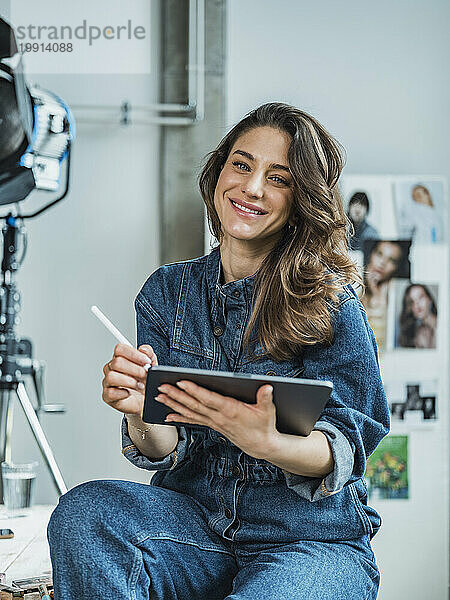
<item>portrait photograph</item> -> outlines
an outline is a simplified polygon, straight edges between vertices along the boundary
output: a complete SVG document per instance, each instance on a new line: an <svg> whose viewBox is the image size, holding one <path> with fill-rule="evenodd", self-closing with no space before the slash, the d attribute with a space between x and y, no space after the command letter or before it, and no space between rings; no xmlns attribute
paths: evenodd
<svg viewBox="0 0 450 600"><path fill-rule="evenodd" d="M341 178L340 187L343 200L344 209L353 227L353 234L349 238L350 250L355 251L362 251L365 240L374 240L382 238L397 238L397 230L395 225L392 178L385 176L374 176L348 175Z"/></svg>
<svg viewBox="0 0 450 600"><path fill-rule="evenodd" d="M394 192L397 222L399 238L412 239L414 244L438 244L446 242L448 238L446 229L447 213L444 200L444 184L442 180L409 180L405 181L396 181L394 185Z"/></svg>
<svg viewBox="0 0 450 600"><path fill-rule="evenodd" d="M395 303L395 321L393 347L398 348L425 349L436 349L437 343L438 321L438 301L439 289L437 284L427 284L397 280L393 284Z"/></svg>
<svg viewBox="0 0 450 600"><path fill-rule="evenodd" d="M390 284L396 278L410 278L411 266L409 258L410 241L398 240L379 239L381 240L368 240L363 243L363 279L365 287L361 300L366 310L367 316L376 338L379 352L383 352L386 348L389 296Z"/></svg>

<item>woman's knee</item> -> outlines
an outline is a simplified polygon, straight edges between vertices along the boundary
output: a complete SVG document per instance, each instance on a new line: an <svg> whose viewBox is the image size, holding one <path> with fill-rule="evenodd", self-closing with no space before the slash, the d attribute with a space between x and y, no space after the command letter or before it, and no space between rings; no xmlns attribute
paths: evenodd
<svg viewBox="0 0 450 600"><path fill-rule="evenodd" d="M58 504L51 515L47 530L50 542L56 537L70 535L71 541L76 541L77 536L85 536L88 530L100 519L105 519L105 513L108 509L108 503L114 502L114 495L115 484L120 482L105 480L96 480L86 482L76 486L60 497Z"/></svg>
<svg viewBox="0 0 450 600"><path fill-rule="evenodd" d="M120 480L93 480L81 484L73 488L60 497L58 505L52 513L48 527L48 537L50 541L63 537L73 541L85 539L87 535L97 538L104 536L110 536L116 533L120 537L126 536L131 539L141 530L143 521L153 522L161 511L161 507L164 503L164 490L140 483Z"/></svg>

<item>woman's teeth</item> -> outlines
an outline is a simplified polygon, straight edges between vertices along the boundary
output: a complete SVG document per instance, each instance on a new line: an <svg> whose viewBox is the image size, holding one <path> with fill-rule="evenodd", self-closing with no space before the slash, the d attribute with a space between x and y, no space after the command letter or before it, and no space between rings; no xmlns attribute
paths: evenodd
<svg viewBox="0 0 450 600"><path fill-rule="evenodd" d="M265 213L258 211L249 209L231 200L232 204L237 207L241 210L245 212L247 212L260 215Z"/></svg>

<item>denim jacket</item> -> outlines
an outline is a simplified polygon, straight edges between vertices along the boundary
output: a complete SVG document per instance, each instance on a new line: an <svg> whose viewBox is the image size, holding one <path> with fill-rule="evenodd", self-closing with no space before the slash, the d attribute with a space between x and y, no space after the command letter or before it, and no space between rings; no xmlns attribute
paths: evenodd
<svg viewBox="0 0 450 600"><path fill-rule="evenodd" d="M366 534L373 536L382 524L377 512L367 504L367 491L363 477L366 460L389 430L389 410L380 375L375 337L368 323L364 309L351 285L347 285L340 294L338 307L332 313L334 336L331 346L317 345L304 347L302 355L278 362L264 354L259 344L252 348L257 360L242 350L242 338L252 310L252 291L254 275L222 285L220 252L217 246L209 255L160 267L148 279L137 296L135 303L137 318L137 342L149 344L154 348L160 365L165 365L332 381L334 386L329 400L314 428L323 432L329 440L334 460L334 470L322 479L292 474L262 460L243 455L252 468L271 469L291 493L286 515L299 539L350 539ZM212 429L178 425L179 439L176 449L164 459L153 461L141 454L129 437L126 418L122 423L122 452L132 463L141 468L158 471L150 483L188 492L189 462L197 460L201 454L225 459L244 454L228 440Z"/></svg>

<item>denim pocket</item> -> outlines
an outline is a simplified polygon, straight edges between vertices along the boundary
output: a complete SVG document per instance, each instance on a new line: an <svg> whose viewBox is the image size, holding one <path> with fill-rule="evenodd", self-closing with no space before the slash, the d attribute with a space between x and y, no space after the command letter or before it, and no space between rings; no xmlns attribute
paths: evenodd
<svg viewBox="0 0 450 600"><path fill-rule="evenodd" d="M354 482L348 485L354 501L355 507L357 511L366 532L368 534L372 537L373 533L373 525L366 512L367 506L365 503L367 496L367 492L358 489L356 484L359 482ZM362 493L360 497L361 491Z"/></svg>
<svg viewBox="0 0 450 600"><path fill-rule="evenodd" d="M206 352L202 352L200 348L189 348L188 344L182 348L179 346L171 345L170 350L170 364L171 366L200 369L212 370L213 360Z"/></svg>

